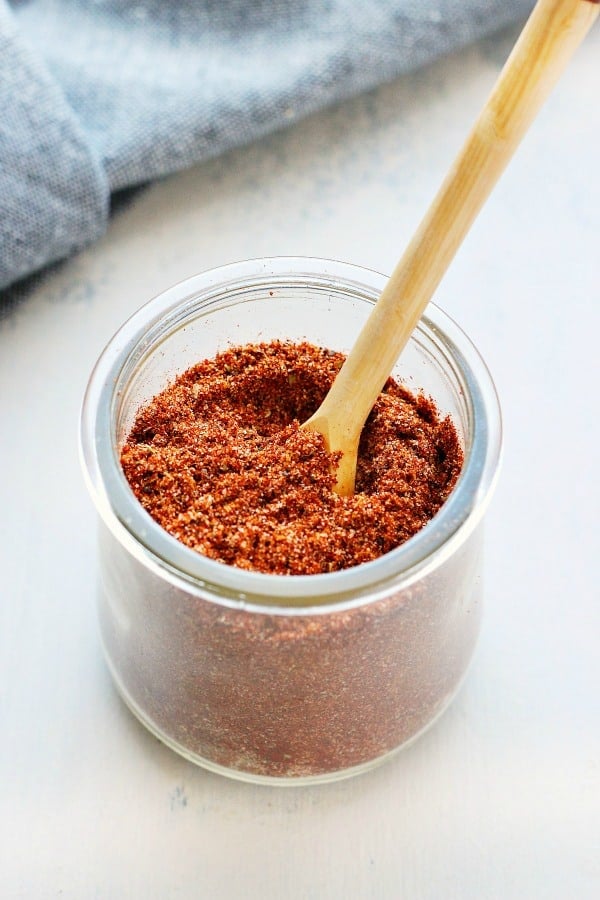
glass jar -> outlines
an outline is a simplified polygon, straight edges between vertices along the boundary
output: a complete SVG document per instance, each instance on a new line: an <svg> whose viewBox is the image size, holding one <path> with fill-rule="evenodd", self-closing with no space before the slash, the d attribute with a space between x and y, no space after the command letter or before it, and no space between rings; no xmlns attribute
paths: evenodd
<svg viewBox="0 0 600 900"><path fill-rule="evenodd" d="M443 712L458 689L474 650L481 614L482 519L497 476L501 439L500 409L489 373L467 336L439 309L430 305L392 373L409 388L432 396L441 412L452 416L464 450L465 462L456 487L436 516L414 538L378 559L340 572L303 576L283 576L244 571L206 558L180 543L155 523L136 500L121 470L118 456L139 408L188 367L232 345L276 339L304 340L347 353L387 279L375 272L336 262L297 258L247 261L207 272L175 286L141 308L114 336L94 368L84 401L81 428L82 457L87 482L99 514L99 619L106 658L119 692L136 716L163 742L192 761L217 772L250 781L301 784L335 779L364 771L416 738Z"/></svg>

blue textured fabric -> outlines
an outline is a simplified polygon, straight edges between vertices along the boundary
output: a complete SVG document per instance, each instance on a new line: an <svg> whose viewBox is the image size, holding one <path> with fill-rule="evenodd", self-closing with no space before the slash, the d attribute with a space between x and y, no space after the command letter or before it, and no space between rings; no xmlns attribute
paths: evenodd
<svg viewBox="0 0 600 900"><path fill-rule="evenodd" d="M254 139L318 109L386 81L528 14L533 0L126 0L0 0L0 288L69 254L98 237L106 227L111 192L172 172Z"/></svg>

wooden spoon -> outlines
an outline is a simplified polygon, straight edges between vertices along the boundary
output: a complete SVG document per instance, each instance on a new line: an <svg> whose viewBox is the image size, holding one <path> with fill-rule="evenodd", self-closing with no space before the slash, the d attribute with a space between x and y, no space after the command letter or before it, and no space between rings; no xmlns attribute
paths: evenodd
<svg viewBox="0 0 600 900"><path fill-rule="evenodd" d="M350 496L354 490L358 445L363 425L396 361L474 220L535 116L600 11L600 0L540 0L535 7L469 137L377 302L321 406L301 427L322 433L329 451L343 453L337 469L336 493Z"/></svg>

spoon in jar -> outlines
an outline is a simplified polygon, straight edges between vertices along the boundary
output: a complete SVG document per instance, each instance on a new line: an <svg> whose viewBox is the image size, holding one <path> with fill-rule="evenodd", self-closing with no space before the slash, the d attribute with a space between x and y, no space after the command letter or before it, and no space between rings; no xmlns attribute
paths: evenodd
<svg viewBox="0 0 600 900"><path fill-rule="evenodd" d="M341 454L334 491L343 496L353 494L360 435L365 421L403 348L476 217L541 106L600 11L600 0L538 0L490 96L444 182L379 298L321 406L301 427L322 434L329 452Z"/></svg>

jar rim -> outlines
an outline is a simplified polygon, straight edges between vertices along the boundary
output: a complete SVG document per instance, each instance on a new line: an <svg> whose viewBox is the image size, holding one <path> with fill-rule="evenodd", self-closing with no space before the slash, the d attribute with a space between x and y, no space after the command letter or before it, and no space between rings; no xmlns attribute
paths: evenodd
<svg viewBox="0 0 600 900"><path fill-rule="evenodd" d="M228 264L185 279L144 304L118 329L101 354L91 374L83 402L80 425L80 455L87 485L101 518L117 539L137 558L168 581L223 605L285 615L338 611L372 601L389 592L390 581L403 588L442 563L463 543L482 517L495 486L501 454L502 435L500 407L491 375L477 349L458 325L432 302L415 330L433 335L460 379L470 411L472 428L468 452L456 486L436 515L409 540L377 559L340 571L311 575L279 575L244 570L205 557L178 541L155 522L143 508L126 481L119 462L114 428L116 396L123 370L134 354L139 357L155 346L152 335L170 315L172 320L188 303L215 289L248 283L272 284L275 278L301 277L306 286L324 279L338 289L362 290L361 298L374 303L388 278L370 269L338 261L301 257L273 257Z"/></svg>

